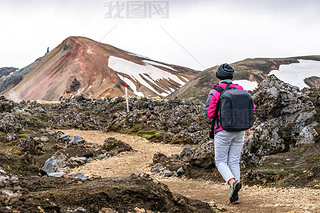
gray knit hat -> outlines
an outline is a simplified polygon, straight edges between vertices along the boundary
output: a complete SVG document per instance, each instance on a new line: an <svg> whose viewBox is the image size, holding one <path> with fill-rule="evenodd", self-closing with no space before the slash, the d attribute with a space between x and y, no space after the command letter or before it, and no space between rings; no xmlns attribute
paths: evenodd
<svg viewBox="0 0 320 213"><path fill-rule="evenodd" d="M222 80L225 79L232 79L233 77L234 71L233 67L226 63L225 63L221 65L220 65L217 70L216 72L216 76L217 78Z"/></svg>

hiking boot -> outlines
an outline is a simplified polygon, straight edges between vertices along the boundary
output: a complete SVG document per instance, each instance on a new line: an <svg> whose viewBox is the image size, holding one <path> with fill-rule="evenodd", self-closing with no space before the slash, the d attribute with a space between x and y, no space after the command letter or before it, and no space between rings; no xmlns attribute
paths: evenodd
<svg viewBox="0 0 320 213"><path fill-rule="evenodd" d="M239 203L239 200L238 193L242 186L242 184L240 182L236 181L230 186L231 192L229 198L230 202L234 204L238 204ZM238 203L235 202L237 202L238 200Z"/></svg>
<svg viewBox="0 0 320 213"><path fill-rule="evenodd" d="M239 204L239 199L233 202L231 203L234 204Z"/></svg>

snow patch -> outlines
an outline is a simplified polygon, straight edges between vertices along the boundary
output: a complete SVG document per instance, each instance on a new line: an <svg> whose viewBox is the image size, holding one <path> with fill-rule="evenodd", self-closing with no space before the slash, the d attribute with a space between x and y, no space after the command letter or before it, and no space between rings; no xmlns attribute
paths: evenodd
<svg viewBox="0 0 320 213"><path fill-rule="evenodd" d="M168 93L161 93L158 95L165 97L169 95Z"/></svg>
<svg viewBox="0 0 320 213"><path fill-rule="evenodd" d="M154 83L161 88L156 82L161 79L165 79L170 80L170 79L181 85L181 86L185 84L184 82L180 80L177 76L165 71L153 66L150 64L141 65L118 57L112 56L109 57L108 65L110 68L120 73L126 74L151 90L157 94L160 95L152 86L152 85L145 81L141 76L151 79L153 83Z"/></svg>
<svg viewBox="0 0 320 213"><path fill-rule="evenodd" d="M162 67L173 70L173 71L177 71L176 70L169 66L161 64L162 63L158 63L153 61L145 60L143 60L144 63L150 64Z"/></svg>
<svg viewBox="0 0 320 213"><path fill-rule="evenodd" d="M83 93L84 88L80 88L77 92L76 96L77 95L81 95L82 91Z"/></svg>
<svg viewBox="0 0 320 213"><path fill-rule="evenodd" d="M170 88L171 92L175 92L176 90L170 87L169 90Z"/></svg>
<svg viewBox="0 0 320 213"><path fill-rule="evenodd" d="M237 84L243 87L244 90L249 90L253 91L256 87L257 89L258 84L257 82L253 82L248 80L234 80L233 83L236 84Z"/></svg>
<svg viewBox="0 0 320 213"><path fill-rule="evenodd" d="M120 75L121 74L117 74L121 80L122 78L124 82L125 81L130 87L137 96L145 97L143 96L145 95L141 92L138 92L136 87L134 83L129 79L125 77Z"/></svg>
<svg viewBox="0 0 320 213"><path fill-rule="evenodd" d="M269 74L269 75L273 74L278 78L281 80L294 86L298 86L301 89L308 86L309 85L305 84L304 79L309 77L314 76L320 77L320 61L308 60L298 59L299 63L294 63L286 65L281 65L279 66L279 70L272 70Z"/></svg>
<svg viewBox="0 0 320 213"><path fill-rule="evenodd" d="M183 76L179 76L182 77L187 83L189 80Z"/></svg>

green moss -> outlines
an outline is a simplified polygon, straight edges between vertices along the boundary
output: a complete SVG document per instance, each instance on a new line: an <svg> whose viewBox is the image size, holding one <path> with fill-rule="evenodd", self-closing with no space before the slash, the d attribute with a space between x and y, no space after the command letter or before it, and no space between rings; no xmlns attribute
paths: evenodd
<svg viewBox="0 0 320 213"><path fill-rule="evenodd" d="M157 131L153 129L154 130L144 131L146 130L141 130L137 132L138 137L139 136L147 139L153 136L158 136L162 134L163 133L157 132Z"/></svg>
<svg viewBox="0 0 320 213"><path fill-rule="evenodd" d="M266 168L260 168L256 170L273 176L277 176L279 177L283 176L284 172L284 170L280 168L268 167L264 167Z"/></svg>
<svg viewBox="0 0 320 213"><path fill-rule="evenodd" d="M117 129L115 130L124 134L130 134L139 136L155 142L159 142L162 141L162 135L165 133L161 132L160 132L155 129L151 129L146 127L143 127L139 124L137 124L126 130L122 130L122 126L120 125L119 125L114 129Z"/></svg>
<svg viewBox="0 0 320 213"><path fill-rule="evenodd" d="M192 144L193 142L191 139L182 137L179 137L175 139L170 142L170 144Z"/></svg>
<svg viewBox="0 0 320 213"><path fill-rule="evenodd" d="M20 141L17 140L16 140L6 143L6 146L14 146Z"/></svg>
<svg viewBox="0 0 320 213"><path fill-rule="evenodd" d="M319 187L320 183L318 180L315 180L308 183L309 188L310 187L313 187L317 189L320 189L320 185Z"/></svg>

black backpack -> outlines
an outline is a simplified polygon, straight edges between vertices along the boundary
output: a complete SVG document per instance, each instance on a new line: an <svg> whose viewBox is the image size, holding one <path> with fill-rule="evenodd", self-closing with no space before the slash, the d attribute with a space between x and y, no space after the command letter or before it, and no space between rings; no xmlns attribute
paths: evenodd
<svg viewBox="0 0 320 213"><path fill-rule="evenodd" d="M225 89L219 86L215 87L214 89L220 92L220 99L217 105L217 109L215 119L218 119L216 123L220 123L222 128L227 131L241 131L246 130L252 127L254 122L254 110L253 99L247 91L230 87L229 83ZM220 112L220 118L218 118L218 112Z"/></svg>

